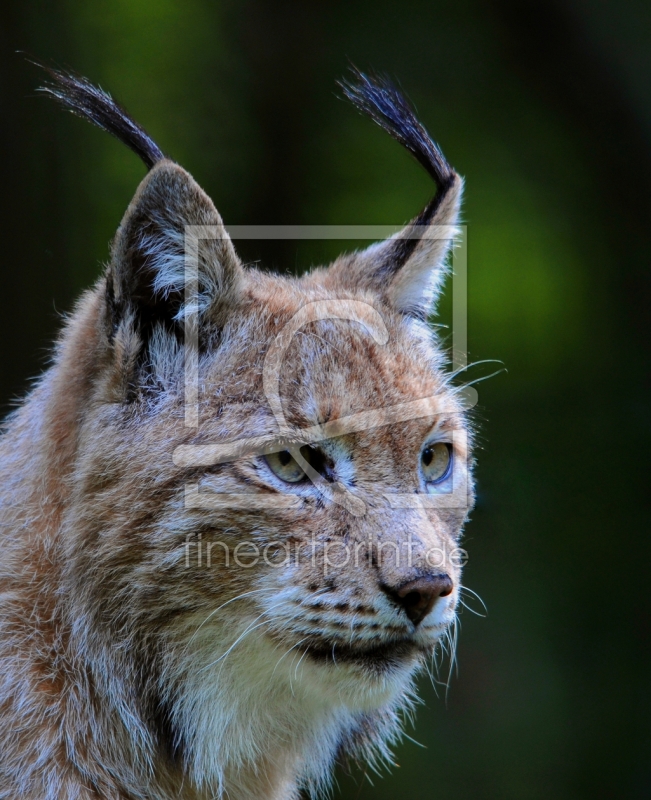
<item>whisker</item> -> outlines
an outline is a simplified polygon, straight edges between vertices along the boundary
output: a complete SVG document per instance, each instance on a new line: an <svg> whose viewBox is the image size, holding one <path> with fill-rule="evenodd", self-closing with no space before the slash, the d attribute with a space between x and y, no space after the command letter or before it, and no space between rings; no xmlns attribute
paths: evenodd
<svg viewBox="0 0 651 800"><path fill-rule="evenodd" d="M482 618L486 618L488 614L483 614L475 610L460 598L459 600L462 606L466 609L471 613Z"/></svg>
<svg viewBox="0 0 651 800"><path fill-rule="evenodd" d="M450 380L454 378L461 373L475 366L487 363L498 363L503 364L504 362L498 359L484 359L482 360L476 361L460 367L452 372L446 374L446 378Z"/></svg>
<svg viewBox="0 0 651 800"><path fill-rule="evenodd" d="M298 677L298 668L299 668L302 661L304 659L308 652L308 648L306 648L300 658L295 668L294 669L294 678L297 679Z"/></svg>
<svg viewBox="0 0 651 800"><path fill-rule="evenodd" d="M486 376L480 377L471 381L466 382L457 386L452 390L456 391L460 391L479 382L485 381L500 374L504 372L509 372L505 367Z"/></svg>
<svg viewBox="0 0 651 800"><path fill-rule="evenodd" d="M460 623L457 615L455 615L451 629L450 641L451 653L450 666L448 675L448 679L446 687L446 702L450 686L453 670L458 675L457 651L458 639L458 630Z"/></svg>
<svg viewBox="0 0 651 800"><path fill-rule="evenodd" d="M200 671L204 671L208 669L224 659L225 659L236 646L246 635L256 629L268 623L268 621L264 620L260 623L256 625L252 625L267 612L263 612L256 617L253 621L245 630L228 649L226 652L207 665L202 667Z"/></svg>
<svg viewBox="0 0 651 800"><path fill-rule="evenodd" d="M285 652L278 660L276 664L272 673L272 678L278 666L283 659L294 649L300 646L308 637L305 637L297 643L288 648Z"/></svg>
<svg viewBox="0 0 651 800"><path fill-rule="evenodd" d="M203 626L217 613L226 606L235 601L251 595L263 592L267 590L259 589L241 593L241 594L234 597L223 603L217 608L210 612L204 620L200 624L190 638L184 649L183 653L184 655L192 642L196 637Z"/></svg>
<svg viewBox="0 0 651 800"><path fill-rule="evenodd" d="M292 676L292 670L294 667L294 665L299 652L295 653L290 667L289 676L290 689L293 697L295 694L293 687ZM307 647L301 656L299 663L300 666L300 662L307 652ZM296 672L294 669L294 678L297 678Z"/></svg>
<svg viewBox="0 0 651 800"><path fill-rule="evenodd" d="M432 671L432 664L425 660L425 668L436 696L438 699L438 693L436 685L436 680Z"/></svg>
<svg viewBox="0 0 651 800"><path fill-rule="evenodd" d="M478 593L466 586L461 586L460 588L462 592L466 592L472 595L478 599L482 606L487 615L488 614L488 610L485 603Z"/></svg>

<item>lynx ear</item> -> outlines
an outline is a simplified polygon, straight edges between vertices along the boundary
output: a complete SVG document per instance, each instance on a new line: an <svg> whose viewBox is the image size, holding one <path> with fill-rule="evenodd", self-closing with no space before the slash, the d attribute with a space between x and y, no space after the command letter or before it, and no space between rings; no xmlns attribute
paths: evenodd
<svg viewBox="0 0 651 800"><path fill-rule="evenodd" d="M392 306L404 314L420 319L426 319L435 309L437 300L448 271L447 258L457 232L457 225L462 186L462 180L455 174L450 185L428 205L422 213L401 231L389 240L376 244L357 254L351 267L352 277L358 287L368 289L384 296Z"/></svg>
<svg viewBox="0 0 651 800"><path fill-rule="evenodd" d="M199 339L201 343L201 322L218 326L225 311L237 296L242 267L213 203L187 172L164 156L162 151L145 130L107 93L82 76L37 64L46 71L51 81L39 89L71 112L113 135L137 154L150 170L138 189L122 221L115 238L106 283L109 338L113 337L124 320L135 327L141 342L146 342L159 324L172 333L180 333L183 321L186 280L186 231L198 246L198 293Z"/></svg>
<svg viewBox="0 0 651 800"><path fill-rule="evenodd" d="M463 181L449 165L438 147L416 117L413 109L399 90L384 78L370 78L354 69L358 83L342 83L345 94L356 106L408 149L433 178L437 188L436 196L413 221L392 238L357 254L345 265L335 265L334 269L343 271L337 277L343 282L381 294L396 308L404 314L424 319L432 312L446 274L446 261L456 233Z"/></svg>
<svg viewBox="0 0 651 800"><path fill-rule="evenodd" d="M218 213L209 197L185 170L169 160L162 160L154 165L139 187L120 225L113 244L112 257L107 276L107 294L110 322L114 332L125 317L133 320L143 340L147 340L158 324L180 335L183 323L186 280L186 244L189 236L198 238L198 308L200 332L208 323L219 326L227 310L237 299L242 267Z"/></svg>

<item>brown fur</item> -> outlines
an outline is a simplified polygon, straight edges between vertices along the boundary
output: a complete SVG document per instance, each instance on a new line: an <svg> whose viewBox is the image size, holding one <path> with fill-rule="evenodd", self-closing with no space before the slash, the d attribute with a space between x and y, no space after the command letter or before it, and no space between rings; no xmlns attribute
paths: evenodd
<svg viewBox="0 0 651 800"><path fill-rule="evenodd" d="M454 444L455 478L470 481L466 424L433 334L411 314L425 274L439 285L447 243L423 239L394 274L387 272L385 255L392 242L341 258L332 266L295 279L243 269L227 236L202 244L199 283L199 427L185 426L181 329L183 298L179 277L185 225L223 226L210 200L183 169L164 159L144 179L119 228L107 274L83 297L63 330L50 370L8 422L0 446L1 493L0 608L0 799L64 800L147 798L295 798L301 785L317 792L340 752L380 758L399 732L398 712L409 702L412 678L451 623L459 594L460 566L450 557L441 568L451 577L455 590L415 627L385 593L427 570L427 549L455 547L468 507L392 508L386 493L422 496L418 459L427 436ZM280 395L287 423L294 430L431 397L427 416L352 432L316 443L350 493L364 501L365 513L357 516L310 484L285 487L256 454L212 466L177 466L174 455L178 447L273 435L279 430L262 385L266 353L277 335L300 309L317 300L364 301L379 313L390 335L382 345L355 321L327 319L306 324L290 341L280 372ZM297 500L292 508L193 508L184 499L188 483L206 491ZM249 568L234 563L233 552L243 541L264 548L278 561ZM462 182L456 176L431 225L454 225ZM326 545L348 546L356 561L332 565ZM387 544L400 545L412 541L412 563L398 563ZM283 546L289 546L294 558L282 564Z"/></svg>

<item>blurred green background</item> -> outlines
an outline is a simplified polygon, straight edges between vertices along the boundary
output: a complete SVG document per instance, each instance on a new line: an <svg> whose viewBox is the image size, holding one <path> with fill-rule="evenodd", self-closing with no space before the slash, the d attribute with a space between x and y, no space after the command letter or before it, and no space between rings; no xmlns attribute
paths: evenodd
<svg viewBox="0 0 651 800"><path fill-rule="evenodd" d="M227 224L402 223L420 210L433 190L428 178L397 144L336 97L334 81L345 72L349 59L363 69L376 68L398 78L450 160L467 179L464 220L468 224L470 358L501 358L509 371L479 385L478 505L467 529L467 582L488 604L486 619L463 612L457 674L438 698L425 680L416 725L397 753L398 768L371 785L358 770L338 772L337 798L489 800L651 798L651 532L649 528L649 359L651 344L651 3L510 0L314 1L106 0L4 0L0 36L0 100L2 111L1 397L7 410L47 361L48 346L75 297L98 276L108 243L145 169L125 147L34 95L41 76L16 50L78 70L116 95L171 156L187 167L212 195ZM302 270L333 246L254 242L243 248L245 257L284 270ZM486 364L470 370L470 380L495 369Z"/></svg>

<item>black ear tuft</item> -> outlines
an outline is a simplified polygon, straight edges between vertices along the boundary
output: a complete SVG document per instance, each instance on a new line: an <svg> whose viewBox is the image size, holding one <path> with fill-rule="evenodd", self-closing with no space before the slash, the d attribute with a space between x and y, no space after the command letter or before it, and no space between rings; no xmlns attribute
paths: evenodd
<svg viewBox="0 0 651 800"><path fill-rule="evenodd" d="M419 215L401 231L383 243L376 243L350 260L344 260L330 268L331 276L343 284L379 294L402 313L424 321L432 313L446 273L446 259L456 235L463 181L447 161L416 115L414 110L402 93L388 78L381 76L370 77L351 66L354 82L340 81L347 99L406 148L426 170L436 183L437 193Z"/></svg>
<svg viewBox="0 0 651 800"><path fill-rule="evenodd" d="M438 146L418 119L413 108L399 89L385 76L376 75L370 77L351 65L351 71L357 82L340 81L344 94L361 112L369 117L407 149L425 169L435 182L437 189L435 196L413 222L411 232L393 241L391 247L386 249L383 269L388 277L410 258L415 251L423 229L437 219L442 206L446 203L459 180L457 174L449 164Z"/></svg>
<svg viewBox="0 0 651 800"><path fill-rule="evenodd" d="M52 80L38 90L48 95L77 116L87 120L111 134L137 154L149 169L165 158L164 154L143 128L106 92L90 83L85 77L54 69L37 62L32 62L46 71Z"/></svg>
<svg viewBox="0 0 651 800"><path fill-rule="evenodd" d="M432 177L440 193L445 192L454 179L455 174L437 145L417 118L414 110L403 94L386 76L374 75L370 77L360 71L355 67L350 67L356 82L343 80L339 82L345 96L349 100L364 114L368 116L400 143L410 152Z"/></svg>

